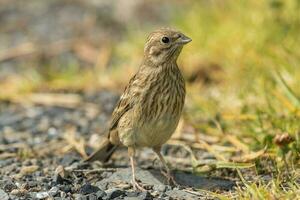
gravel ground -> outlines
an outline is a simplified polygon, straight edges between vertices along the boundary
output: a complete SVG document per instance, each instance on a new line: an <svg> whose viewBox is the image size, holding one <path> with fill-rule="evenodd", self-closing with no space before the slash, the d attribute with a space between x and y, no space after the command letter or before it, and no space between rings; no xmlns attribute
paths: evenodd
<svg viewBox="0 0 300 200"><path fill-rule="evenodd" d="M86 141L88 147L85 151L92 152L92 145L98 136L105 133L107 121L117 100L118 96L108 91L103 91L96 94L77 94L81 100L78 105L71 107L65 107L57 100L51 106L40 100L39 102L23 104L4 102L0 103L0 178L0 199L129 199L206 199L206 194L202 192L195 192L196 188L218 191L225 191L230 189L235 185L232 181L219 178L209 178L193 175L188 172L188 166L179 163L174 174L180 186L174 187L166 185L166 181L160 173L159 162L154 162L154 154L148 149L144 149L138 152L137 162L140 167L137 173L138 179L148 188L148 192L137 192L132 189L130 182L131 176L126 149L120 148L107 165L103 166L99 162L89 163L82 163L82 157L78 152L78 148L74 148L81 140ZM183 158L187 155L185 151L175 146L166 145L163 152L168 157L179 157ZM76 144L72 143L70 138L75 138Z"/></svg>

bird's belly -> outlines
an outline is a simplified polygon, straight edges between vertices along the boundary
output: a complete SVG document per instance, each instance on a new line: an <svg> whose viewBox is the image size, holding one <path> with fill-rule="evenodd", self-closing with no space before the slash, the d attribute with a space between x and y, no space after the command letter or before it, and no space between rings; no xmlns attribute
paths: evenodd
<svg viewBox="0 0 300 200"><path fill-rule="evenodd" d="M175 117L170 115L169 116L165 116L161 118L158 120L149 121L137 130L136 134L135 139L136 146L147 147L151 147L160 146L165 143L171 137L177 126L179 119L179 117Z"/></svg>

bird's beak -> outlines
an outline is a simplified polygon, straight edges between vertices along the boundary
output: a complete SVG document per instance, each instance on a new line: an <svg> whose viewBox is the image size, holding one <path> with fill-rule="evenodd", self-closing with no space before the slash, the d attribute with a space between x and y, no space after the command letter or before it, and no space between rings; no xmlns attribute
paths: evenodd
<svg viewBox="0 0 300 200"><path fill-rule="evenodd" d="M182 33L180 38L178 38L177 43L180 44L184 45L192 41L192 39L188 37L183 34Z"/></svg>

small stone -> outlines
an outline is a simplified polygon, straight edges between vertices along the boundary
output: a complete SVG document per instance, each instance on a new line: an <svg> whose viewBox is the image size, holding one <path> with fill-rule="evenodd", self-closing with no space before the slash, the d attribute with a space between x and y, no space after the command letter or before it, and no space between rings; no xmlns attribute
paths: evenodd
<svg viewBox="0 0 300 200"><path fill-rule="evenodd" d="M64 185L61 187L59 188L66 193L68 193L72 191L72 186L70 185Z"/></svg>
<svg viewBox="0 0 300 200"><path fill-rule="evenodd" d="M12 177L13 179L20 180L24 175L20 173L15 173L17 174L13 174Z"/></svg>
<svg viewBox="0 0 300 200"><path fill-rule="evenodd" d="M19 189L13 189L10 193L11 195L22 196L22 195L27 193L28 191L25 189L21 188Z"/></svg>
<svg viewBox="0 0 300 200"><path fill-rule="evenodd" d="M138 197L141 199L139 200L152 200L153 198L149 192L147 191L142 192Z"/></svg>
<svg viewBox="0 0 300 200"><path fill-rule="evenodd" d="M74 199L77 200L81 200L85 197L83 195L79 194L73 194Z"/></svg>
<svg viewBox="0 0 300 200"><path fill-rule="evenodd" d="M17 189L17 187L12 181L8 181L4 184L3 188L6 192L10 192L14 189Z"/></svg>
<svg viewBox="0 0 300 200"><path fill-rule="evenodd" d="M33 163L29 160L25 160L22 164L25 166L31 166L32 164Z"/></svg>
<svg viewBox="0 0 300 200"><path fill-rule="evenodd" d="M49 195L47 192L39 192L37 193L36 193L35 197L38 199L44 199L50 196Z"/></svg>
<svg viewBox="0 0 300 200"><path fill-rule="evenodd" d="M32 188L38 186L38 182L34 181L29 181L28 184L28 188Z"/></svg>
<svg viewBox="0 0 300 200"><path fill-rule="evenodd" d="M96 195L94 194L93 194L86 195L87 199L90 200L97 200L98 199Z"/></svg>
<svg viewBox="0 0 300 200"><path fill-rule="evenodd" d="M108 182L104 182L100 183L98 181L97 185L101 190L105 190L108 189ZM99 184L98 185L98 183L99 183Z"/></svg>
<svg viewBox="0 0 300 200"><path fill-rule="evenodd" d="M86 184L81 187L79 192L84 195L98 192L100 190L99 188L88 183Z"/></svg>
<svg viewBox="0 0 300 200"><path fill-rule="evenodd" d="M106 193L104 191L100 190L96 192L96 195L98 199L101 199L106 196Z"/></svg>
<svg viewBox="0 0 300 200"><path fill-rule="evenodd" d="M125 196L126 195L128 197L137 197L139 194L139 192L135 191L129 191L131 192L126 192Z"/></svg>
<svg viewBox="0 0 300 200"><path fill-rule="evenodd" d="M114 189L110 189L104 192L108 193L107 194L106 199L113 199L121 196L125 194L125 192L116 188L112 188Z"/></svg>
<svg viewBox="0 0 300 200"><path fill-rule="evenodd" d="M9 198L8 194L6 193L1 189L0 190L0 199L3 200L8 200Z"/></svg>
<svg viewBox="0 0 300 200"><path fill-rule="evenodd" d="M54 174L53 181L56 185L57 183L57 185L66 183L69 184L71 183L71 181L67 179L61 177L61 175L57 174L55 176Z"/></svg>
<svg viewBox="0 0 300 200"><path fill-rule="evenodd" d="M118 184L118 188L119 188L123 190L127 190L131 188L131 185L127 183L120 183Z"/></svg>
<svg viewBox="0 0 300 200"><path fill-rule="evenodd" d="M165 193L167 195L172 199L196 199L200 197L197 195L192 194L182 190L178 190L172 189L174 190L170 190Z"/></svg>
<svg viewBox="0 0 300 200"><path fill-rule="evenodd" d="M63 198L64 198L68 195L64 192L62 190L60 193L60 197Z"/></svg>
<svg viewBox="0 0 300 200"><path fill-rule="evenodd" d="M136 192L126 192L126 196L128 196L123 199L130 200L152 200L153 198L153 197L148 191L142 192L138 192L134 191Z"/></svg>
<svg viewBox="0 0 300 200"><path fill-rule="evenodd" d="M55 186L51 188L48 193L49 193L49 195L53 197L58 194L59 188Z"/></svg>
<svg viewBox="0 0 300 200"><path fill-rule="evenodd" d="M67 154L66 154L61 161L61 165L65 166L69 166L73 163L80 160L79 159L79 158L73 155Z"/></svg>
<svg viewBox="0 0 300 200"><path fill-rule="evenodd" d="M20 171L20 174L25 175L31 174L32 173L38 170L39 166L35 165L30 165L32 166L23 166Z"/></svg>
<svg viewBox="0 0 300 200"><path fill-rule="evenodd" d="M161 184L159 185L155 185L153 186L153 190L160 192L165 192L166 190L166 186Z"/></svg>
<svg viewBox="0 0 300 200"><path fill-rule="evenodd" d="M98 197L94 194L83 195L79 194L75 194L75 196L74 194L75 200L102 200L102 198L96 198Z"/></svg>
<svg viewBox="0 0 300 200"><path fill-rule="evenodd" d="M54 175L53 181L57 184L63 184L64 183L64 179L58 174Z"/></svg>
<svg viewBox="0 0 300 200"><path fill-rule="evenodd" d="M63 178L67 178L69 175L69 171L65 170L65 168L61 165L59 165L55 170L55 174L58 175L59 175Z"/></svg>

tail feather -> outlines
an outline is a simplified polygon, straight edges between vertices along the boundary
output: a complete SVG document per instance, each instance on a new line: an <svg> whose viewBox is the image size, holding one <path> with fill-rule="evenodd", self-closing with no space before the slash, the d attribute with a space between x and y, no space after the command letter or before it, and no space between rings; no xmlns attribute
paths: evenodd
<svg viewBox="0 0 300 200"><path fill-rule="evenodd" d="M88 162L90 162L98 160L102 162L107 162L110 158L114 151L116 150L117 146L117 145L112 144L108 139L103 142L103 143L99 148L86 159L83 161Z"/></svg>

